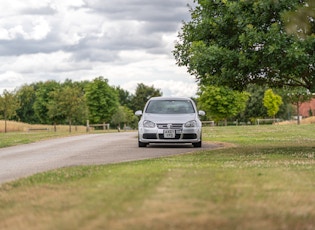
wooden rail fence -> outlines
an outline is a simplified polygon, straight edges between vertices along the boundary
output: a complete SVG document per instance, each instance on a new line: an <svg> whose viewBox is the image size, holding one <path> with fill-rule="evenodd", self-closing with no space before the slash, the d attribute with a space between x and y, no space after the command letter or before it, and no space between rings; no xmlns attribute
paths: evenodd
<svg viewBox="0 0 315 230"><path fill-rule="evenodd" d="M90 124L88 120L87 121L87 126L86 124L87 130L87 132L89 132L91 127L93 128L94 127L103 127L103 130L109 130L109 128L110 124L104 122L103 124Z"/></svg>

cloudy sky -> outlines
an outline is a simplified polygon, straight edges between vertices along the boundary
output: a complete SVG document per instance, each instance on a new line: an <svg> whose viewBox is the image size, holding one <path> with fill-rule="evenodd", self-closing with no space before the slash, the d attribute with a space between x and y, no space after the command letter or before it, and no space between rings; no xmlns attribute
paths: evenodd
<svg viewBox="0 0 315 230"><path fill-rule="evenodd" d="M178 67L171 52L174 48L174 44L183 21L188 21L190 16L187 4L192 4L194 0L55 0L1 0L0 8L0 95L4 89L12 90L25 84L41 81L54 80L62 82L67 78L76 81L91 80L99 76L107 78L111 86L118 86L133 93L138 83L143 83L161 89L164 96L194 96L197 88L194 77L189 75L184 67Z"/></svg>

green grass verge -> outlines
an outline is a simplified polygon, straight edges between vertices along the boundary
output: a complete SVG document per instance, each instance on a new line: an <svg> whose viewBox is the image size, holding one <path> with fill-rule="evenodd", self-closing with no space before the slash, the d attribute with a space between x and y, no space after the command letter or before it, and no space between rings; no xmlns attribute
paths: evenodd
<svg viewBox="0 0 315 230"><path fill-rule="evenodd" d="M75 132L74 133L64 132L55 132L39 131L36 131L32 132L16 132L0 133L0 148L8 147L23 144L27 144L38 141L48 139L62 137L73 135L78 135L79 133ZM81 134L85 134L83 133L81 133Z"/></svg>
<svg viewBox="0 0 315 230"><path fill-rule="evenodd" d="M77 135L81 135L88 134L86 131L74 131L70 133L68 132L70 131L56 131L58 132L50 131L33 131L31 132L16 132L0 133L0 148L8 147L23 144L27 144L32 143L38 141L50 139ZM89 134L98 134L102 133L117 132L117 130L97 130L95 131L90 131Z"/></svg>
<svg viewBox="0 0 315 230"><path fill-rule="evenodd" d="M171 157L127 163L97 166L72 167L46 172L5 184L0 187L0 229L167 229L315 229L315 134L313 125L288 125L284 126L260 126L214 127L204 129L204 141L232 143L229 148L194 153Z"/></svg>

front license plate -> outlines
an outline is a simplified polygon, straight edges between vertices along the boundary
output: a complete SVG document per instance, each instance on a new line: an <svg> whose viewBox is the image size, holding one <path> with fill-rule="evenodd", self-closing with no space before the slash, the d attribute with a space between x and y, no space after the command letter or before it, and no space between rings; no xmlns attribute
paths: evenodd
<svg viewBox="0 0 315 230"><path fill-rule="evenodd" d="M164 130L164 138L175 138L175 130Z"/></svg>

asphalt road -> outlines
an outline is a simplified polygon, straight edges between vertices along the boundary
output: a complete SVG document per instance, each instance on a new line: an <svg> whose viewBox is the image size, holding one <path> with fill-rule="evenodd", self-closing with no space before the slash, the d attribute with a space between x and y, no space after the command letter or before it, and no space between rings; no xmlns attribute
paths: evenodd
<svg viewBox="0 0 315 230"><path fill-rule="evenodd" d="M90 134L42 141L30 144L0 149L0 183L11 181L23 177L29 176L33 174L63 167L79 165L89 165L106 164L130 161L153 158L185 153L220 147L214 144L203 143L203 147L200 149L193 148L191 144L177 145L150 145L145 148L138 148L137 141L137 133L133 132L121 132L119 133L97 134Z"/></svg>

